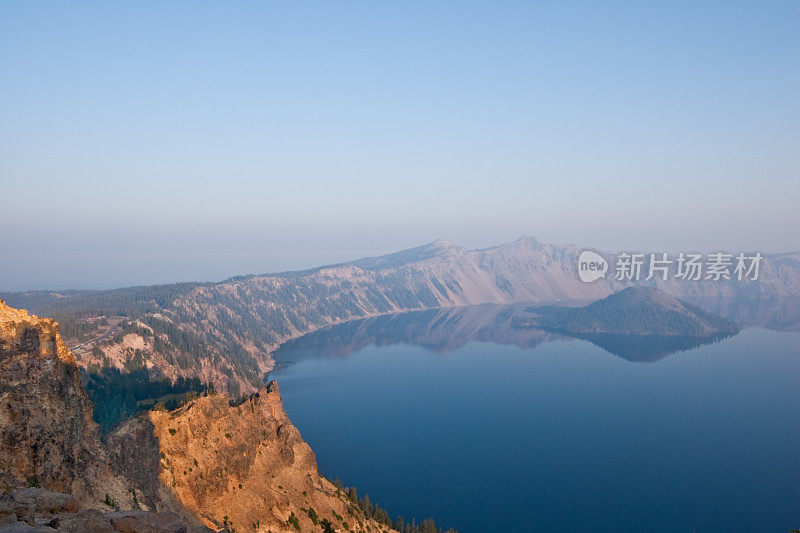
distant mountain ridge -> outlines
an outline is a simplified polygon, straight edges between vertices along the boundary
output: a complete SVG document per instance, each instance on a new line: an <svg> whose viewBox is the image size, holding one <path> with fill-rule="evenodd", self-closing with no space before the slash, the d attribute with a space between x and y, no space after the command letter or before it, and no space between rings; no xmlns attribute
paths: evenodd
<svg viewBox="0 0 800 533"><path fill-rule="evenodd" d="M360 318L412 310L486 304L591 302L633 284L614 281L613 274L592 283L582 283L577 276L576 261L580 248L569 245L552 245L526 235L516 241L481 250L468 250L441 240L392 254L296 272L241 276L217 283L191 283L112 290L18 293L2 295L10 304L53 316L66 324L101 316L124 318L115 337L96 346L102 354L89 349L76 355L84 368L108 364L119 367L141 364L167 377L197 376L233 393L254 390L262 384L264 374L272 367L271 353L283 342L319 328ZM749 324L758 324L761 314L782 321L782 328L800 326L800 253L765 255L758 281L661 281L641 282L691 303L736 319L750 318ZM769 315L776 304L781 311Z"/></svg>

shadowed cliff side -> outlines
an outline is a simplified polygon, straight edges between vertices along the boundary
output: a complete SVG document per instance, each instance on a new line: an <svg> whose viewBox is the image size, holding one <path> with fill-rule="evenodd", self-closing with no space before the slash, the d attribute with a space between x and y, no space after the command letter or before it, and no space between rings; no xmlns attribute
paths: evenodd
<svg viewBox="0 0 800 533"><path fill-rule="evenodd" d="M0 299L0 424L0 492L4 493L28 487L39 487L76 496L84 505L101 506L106 493L121 503L131 498L124 481L112 472L100 442L96 424L92 421L92 405L81 386L79 372L74 359L59 336L57 322L32 315L23 310L11 309Z"/></svg>

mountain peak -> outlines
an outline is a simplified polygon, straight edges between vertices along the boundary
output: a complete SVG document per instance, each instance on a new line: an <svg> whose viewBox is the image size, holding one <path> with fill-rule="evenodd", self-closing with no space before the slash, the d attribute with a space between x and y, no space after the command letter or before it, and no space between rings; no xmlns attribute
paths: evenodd
<svg viewBox="0 0 800 533"><path fill-rule="evenodd" d="M644 286L631 286L610 295L604 300L611 302L616 302L628 305L640 302L647 302L667 308L679 308L684 304L679 299L661 290L654 287Z"/></svg>
<svg viewBox="0 0 800 533"><path fill-rule="evenodd" d="M366 258L349 263L362 269L373 270L389 268L396 268L411 263L422 261L455 253L463 250L462 248L450 242L443 239L438 239L430 243L382 256Z"/></svg>
<svg viewBox="0 0 800 533"><path fill-rule="evenodd" d="M534 236L528 234L524 234L513 242L516 244L541 244L541 241Z"/></svg>
<svg viewBox="0 0 800 533"><path fill-rule="evenodd" d="M451 242L441 238L437 238L437 239L425 246L440 248L457 248L457 245Z"/></svg>
<svg viewBox="0 0 800 533"><path fill-rule="evenodd" d="M493 247L486 249L489 250L499 248L508 248L512 249L527 248L540 248L544 243L534 236L525 234L515 240Z"/></svg>

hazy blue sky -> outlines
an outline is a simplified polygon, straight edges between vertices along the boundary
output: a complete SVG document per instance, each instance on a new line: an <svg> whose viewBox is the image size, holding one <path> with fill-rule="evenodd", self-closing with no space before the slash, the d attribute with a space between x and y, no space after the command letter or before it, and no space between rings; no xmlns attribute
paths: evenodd
<svg viewBox="0 0 800 533"><path fill-rule="evenodd" d="M662 3L420 2L12 2L0 2L0 231L0 289L102 287L194 279L219 279L235 274L311 266L418 245L442 237L469 247L484 247L531 233L545 240L612 249L774 251L800 248L800 2L666 2Z"/></svg>

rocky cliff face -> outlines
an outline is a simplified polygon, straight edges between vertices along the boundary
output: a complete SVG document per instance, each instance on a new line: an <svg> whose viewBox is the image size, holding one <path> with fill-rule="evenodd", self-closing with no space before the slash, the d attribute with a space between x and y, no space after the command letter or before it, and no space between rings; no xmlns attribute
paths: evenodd
<svg viewBox="0 0 800 533"><path fill-rule="evenodd" d="M171 502L176 501L207 526L240 531L318 531L323 520L328 520L336 530L365 531L387 531L386 527L367 519L330 483L318 474L314 454L284 413L276 382L272 382L240 403L233 405L225 395L204 396L173 412L152 411L145 417L129 421L111 436L110 446L115 464L141 485L147 504L155 508L176 510Z"/></svg>
<svg viewBox="0 0 800 533"><path fill-rule="evenodd" d="M194 527L196 520L187 522L170 513L153 514L139 508L136 497L142 493L126 478L113 470L92 418L92 405L82 387L75 360L60 338L57 322L9 307L0 299L0 531L134 532L155 531L204 531Z"/></svg>
<svg viewBox="0 0 800 533"><path fill-rule="evenodd" d="M221 393L198 398L175 411L151 411L121 426L102 443L92 417L92 406L81 385L78 367L58 334L58 324L9 307L0 300L0 515L0 529L37 527L71 531L208 531L204 525L216 530L272 532L320 529L328 521L334 530L388 531L387 527L370 520L317 471L314 454L285 415L276 382L236 403Z"/></svg>
<svg viewBox="0 0 800 533"><path fill-rule="evenodd" d="M139 510L130 510L124 511L107 509L103 510L82 507L81 503L72 495L31 487L8 494L0 494L0 533L45 533L58 531L72 533L214 533L209 529L188 524L172 512L151 512Z"/></svg>
<svg viewBox="0 0 800 533"><path fill-rule="evenodd" d="M80 383L79 372L74 359L59 336L57 323L9 307L0 300L0 463L0 492L8 492L31 486L72 494L87 505L100 505L106 493L121 500L130 497L124 482L111 471L92 418L92 406Z"/></svg>

